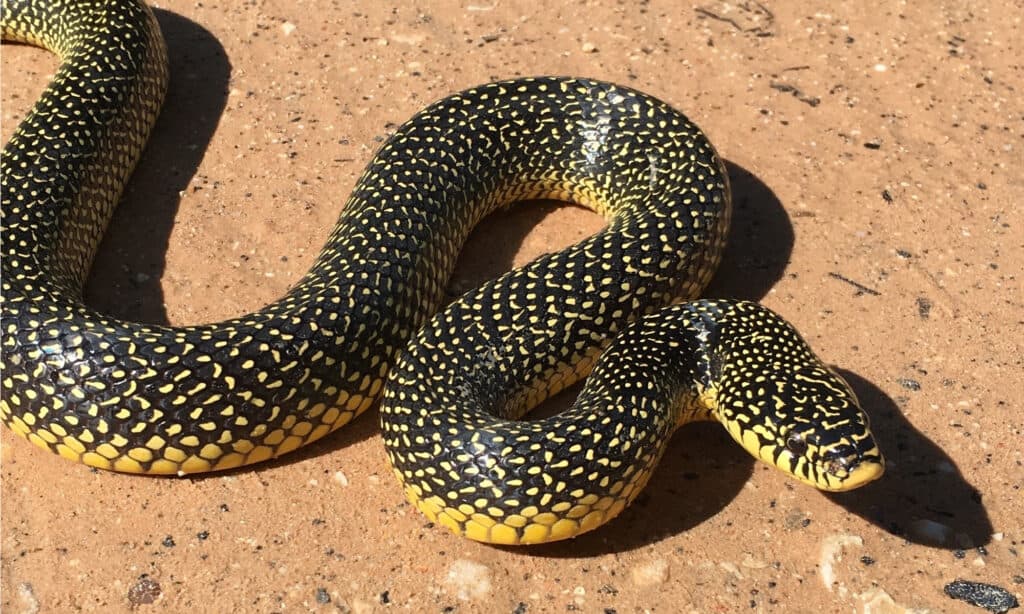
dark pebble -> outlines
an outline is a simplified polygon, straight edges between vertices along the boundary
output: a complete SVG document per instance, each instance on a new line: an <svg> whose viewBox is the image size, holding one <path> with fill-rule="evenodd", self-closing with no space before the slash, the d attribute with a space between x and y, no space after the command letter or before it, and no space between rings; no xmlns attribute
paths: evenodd
<svg viewBox="0 0 1024 614"><path fill-rule="evenodd" d="M798 510L794 510L787 514L783 521L786 529L793 530L805 527L809 525L809 519L805 517L802 511Z"/></svg>
<svg viewBox="0 0 1024 614"><path fill-rule="evenodd" d="M381 593L379 597L379 600L381 604L385 605L390 603L390 598L389 591L386 590Z"/></svg>
<svg viewBox="0 0 1024 614"><path fill-rule="evenodd" d="M200 540L206 540L209 536L209 532L205 530L198 533L197 534L197 538Z"/></svg>
<svg viewBox="0 0 1024 614"><path fill-rule="evenodd" d="M513 610L513 614L525 614L528 608L527 604L523 602L518 602L517 607Z"/></svg>
<svg viewBox="0 0 1024 614"><path fill-rule="evenodd" d="M872 557L865 555L860 558L861 563L867 566L871 566L871 565L875 564L876 561Z"/></svg>
<svg viewBox="0 0 1024 614"><path fill-rule="evenodd" d="M914 391L918 391L922 388L919 382L913 379L907 378L901 378L896 381L903 387L908 390Z"/></svg>
<svg viewBox="0 0 1024 614"><path fill-rule="evenodd" d="M1007 591L997 586L983 583L958 579L944 586L944 591L949 597L961 600L975 606L980 607L997 614L1002 614L1011 609L1019 607L1019 603L1015 597Z"/></svg>
<svg viewBox="0 0 1024 614"><path fill-rule="evenodd" d="M134 606L154 603L161 594L161 588L158 582L148 577L141 577L138 581L129 588L127 595L128 601Z"/></svg>
<svg viewBox="0 0 1024 614"><path fill-rule="evenodd" d="M331 598L327 590L321 587L322 588L317 588L315 597L317 602L322 605L327 604L331 602Z"/></svg>
<svg viewBox="0 0 1024 614"><path fill-rule="evenodd" d="M163 546L167 548L171 548L176 545L174 540L172 536L168 535L161 542Z"/></svg>
<svg viewBox="0 0 1024 614"><path fill-rule="evenodd" d="M916 300L919 316L923 319L928 319L930 316L930 312L932 307L932 303L928 298L922 297L918 297Z"/></svg>
<svg viewBox="0 0 1024 614"><path fill-rule="evenodd" d="M877 150L881 148L881 143L878 141L870 141L864 143L864 147L873 150Z"/></svg>

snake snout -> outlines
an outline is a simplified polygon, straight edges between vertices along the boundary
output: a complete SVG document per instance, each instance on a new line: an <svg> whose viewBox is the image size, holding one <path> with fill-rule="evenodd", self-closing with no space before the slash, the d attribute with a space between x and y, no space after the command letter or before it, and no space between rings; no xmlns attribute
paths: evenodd
<svg viewBox="0 0 1024 614"><path fill-rule="evenodd" d="M849 470L860 462L859 456L857 454L847 450L838 450L827 453L825 456L827 471L830 475L841 478L845 477L849 472Z"/></svg>
<svg viewBox="0 0 1024 614"><path fill-rule="evenodd" d="M879 451L872 441L868 441L866 446L843 444L825 453L823 457L824 465L824 471L828 479L827 490L836 491L852 490L880 477L884 471L884 464Z"/></svg>

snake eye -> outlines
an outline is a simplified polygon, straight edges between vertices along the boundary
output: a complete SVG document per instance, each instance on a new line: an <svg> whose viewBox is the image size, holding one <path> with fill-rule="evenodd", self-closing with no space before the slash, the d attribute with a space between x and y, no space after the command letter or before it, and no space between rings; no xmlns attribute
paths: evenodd
<svg viewBox="0 0 1024 614"><path fill-rule="evenodd" d="M793 433L787 439L785 445L787 450L796 456L802 456L807 451L808 447L803 435L799 433Z"/></svg>

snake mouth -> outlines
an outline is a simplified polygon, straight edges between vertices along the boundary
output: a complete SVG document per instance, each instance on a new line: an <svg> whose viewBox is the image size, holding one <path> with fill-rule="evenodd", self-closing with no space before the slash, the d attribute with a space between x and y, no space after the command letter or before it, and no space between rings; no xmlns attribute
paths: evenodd
<svg viewBox="0 0 1024 614"><path fill-rule="evenodd" d="M821 476L821 482L817 487L830 492L843 492L858 488L881 477L884 473L884 463L877 447L866 453L860 452L839 456L829 459Z"/></svg>

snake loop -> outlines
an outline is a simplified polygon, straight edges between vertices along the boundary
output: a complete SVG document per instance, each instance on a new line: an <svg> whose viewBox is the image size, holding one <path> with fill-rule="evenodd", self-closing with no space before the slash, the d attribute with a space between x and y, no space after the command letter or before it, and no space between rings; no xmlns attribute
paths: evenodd
<svg viewBox="0 0 1024 614"><path fill-rule="evenodd" d="M254 313L221 323L174 327L119 321L84 306L80 291L101 237L159 111L167 85L167 55L154 17L139 1L3 0L2 37L45 46L62 56L60 70L2 152L2 256L0 417L9 428L39 446L92 466L126 472L180 474L229 468L274 458L326 435L369 408L384 391L381 416L385 446L408 496L427 516L471 538L502 543L531 543L571 537L613 518L640 492L674 428L691 420L718 419L750 453L826 491L853 488L880 475L883 463L854 395L780 317L750 302L698 301L663 309L701 294L720 260L731 215L728 175L714 149L697 127L666 104L629 88L587 79L540 77L487 84L438 100L397 129L364 171L314 266L284 297ZM593 236L486 283L441 310L445 286L463 242L479 220L508 202L540 198L572 201L604 214L609 224ZM572 409L548 420L518 421L527 410L588 374L611 339L620 332Z"/></svg>

